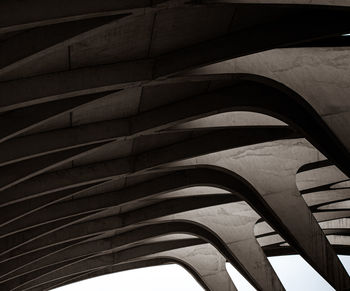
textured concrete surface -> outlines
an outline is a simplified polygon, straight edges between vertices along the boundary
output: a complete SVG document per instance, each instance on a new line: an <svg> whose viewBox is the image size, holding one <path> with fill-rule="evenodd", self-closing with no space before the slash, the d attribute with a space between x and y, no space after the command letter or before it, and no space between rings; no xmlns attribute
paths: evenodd
<svg viewBox="0 0 350 291"><path fill-rule="evenodd" d="M350 280L337 255L349 253L350 178L349 97L350 89L349 38L343 35L350 32L348 1L207 0L190 2L181 0L83 1L16 1L2 0L0 7L0 290L46 290L96 276L135 268L172 263L178 264L187 270L205 290L237 290L225 268L225 262L229 262L258 290L285 290L268 260L268 256L299 253L335 290L350 290Z"/></svg>

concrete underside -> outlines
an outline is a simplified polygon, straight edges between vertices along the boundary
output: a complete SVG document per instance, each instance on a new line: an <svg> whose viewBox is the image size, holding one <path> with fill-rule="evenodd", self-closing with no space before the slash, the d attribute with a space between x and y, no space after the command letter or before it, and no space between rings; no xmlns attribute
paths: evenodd
<svg viewBox="0 0 350 291"><path fill-rule="evenodd" d="M285 290L267 257L276 255L299 254L336 290L350 290L350 279L337 254L350 254L350 97L350 37L342 36L350 31L350 6L348 1L313 1L231 0L219 1L145 0L23 1L1 0L0 8L0 290L46 290L100 275L148 266L175 263L185 268L205 290L237 290L224 266L229 261L258 290Z"/></svg>

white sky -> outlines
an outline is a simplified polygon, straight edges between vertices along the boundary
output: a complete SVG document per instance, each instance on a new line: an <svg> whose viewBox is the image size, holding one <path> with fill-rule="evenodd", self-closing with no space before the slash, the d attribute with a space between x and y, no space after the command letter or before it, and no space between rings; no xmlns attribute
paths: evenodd
<svg viewBox="0 0 350 291"><path fill-rule="evenodd" d="M55 291L78 291L82 290L87 291L137 291L141 290L146 291L201 291L203 290L192 277L190 274L181 267L176 265L166 265L121 272L103 276L83 281L55 289ZM292 256L285 256L269 258L271 263L287 291L328 291L335 290L319 275L299 256L294 255ZM255 290L228 262L227 269L236 286L239 291L248 291ZM350 269L350 256L339 256L348 272Z"/></svg>

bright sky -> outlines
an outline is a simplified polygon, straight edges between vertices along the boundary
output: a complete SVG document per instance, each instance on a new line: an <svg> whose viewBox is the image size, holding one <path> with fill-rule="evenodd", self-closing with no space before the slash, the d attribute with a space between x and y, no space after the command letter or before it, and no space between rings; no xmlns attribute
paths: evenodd
<svg viewBox="0 0 350 291"><path fill-rule="evenodd" d="M183 269L179 266L175 265L167 265L163 266L151 267L107 275L83 281L55 289L55 291L78 291L82 290L87 291L137 291L141 290L148 291L201 291L203 290L191 276ZM292 256L285 256L268 258L271 263L287 291L328 291L335 290L322 278L299 256L294 255ZM256 290L227 262L227 269L236 286L239 291L247 291ZM339 256L348 272L350 269L350 256Z"/></svg>

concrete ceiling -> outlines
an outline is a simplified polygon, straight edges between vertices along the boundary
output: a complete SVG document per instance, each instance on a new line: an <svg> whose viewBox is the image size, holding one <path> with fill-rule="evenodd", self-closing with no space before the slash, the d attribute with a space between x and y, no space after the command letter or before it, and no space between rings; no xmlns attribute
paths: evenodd
<svg viewBox="0 0 350 291"><path fill-rule="evenodd" d="M152 1L140 0L118 1L104 0L64 1L2 0L0 7L0 290L45 290L104 274L148 266L175 263L188 270L205 290L237 290L225 268L227 260L258 290L285 290L266 256L299 254L336 290L350 290L350 279L336 254L350 254L350 134L350 67L349 38L343 35L350 32L350 9L348 1L252 1L188 1L174 0Z"/></svg>

